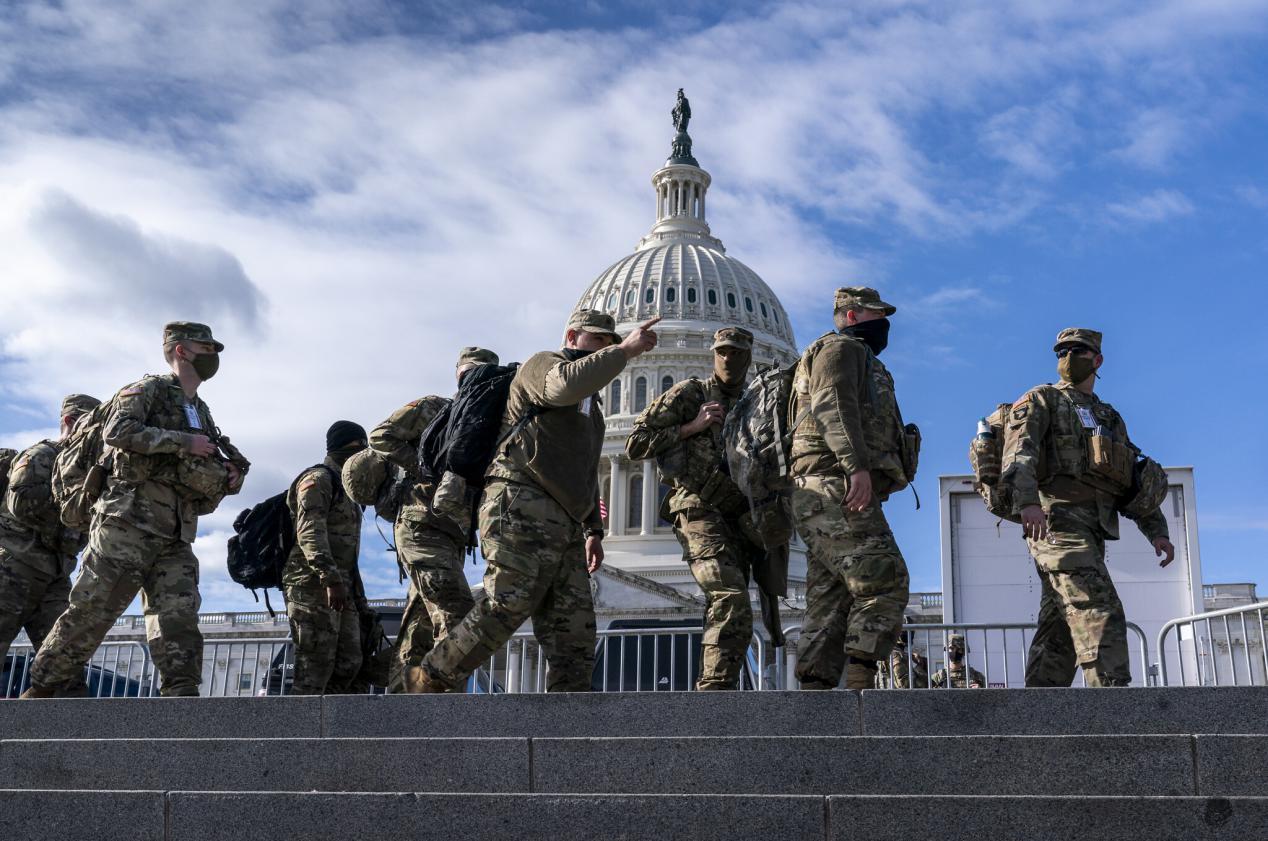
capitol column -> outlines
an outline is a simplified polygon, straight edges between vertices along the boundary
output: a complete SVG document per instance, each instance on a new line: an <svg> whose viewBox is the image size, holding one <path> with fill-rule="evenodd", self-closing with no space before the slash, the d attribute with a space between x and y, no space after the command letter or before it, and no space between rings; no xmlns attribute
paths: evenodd
<svg viewBox="0 0 1268 841"><path fill-rule="evenodd" d="M611 466L610 486L608 491L607 502L609 514L609 526L608 533L612 535L620 535L624 533L625 527L625 503L623 499L623 472L620 454L610 454L609 458Z"/></svg>
<svg viewBox="0 0 1268 841"><path fill-rule="evenodd" d="M643 461L642 516L641 535L653 535L657 513L657 502L658 479L653 460L648 459Z"/></svg>

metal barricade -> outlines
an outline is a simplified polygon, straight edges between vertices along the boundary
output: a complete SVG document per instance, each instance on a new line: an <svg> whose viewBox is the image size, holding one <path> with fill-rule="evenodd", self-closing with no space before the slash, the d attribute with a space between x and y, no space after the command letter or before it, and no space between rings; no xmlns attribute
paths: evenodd
<svg viewBox="0 0 1268 841"><path fill-rule="evenodd" d="M145 697L157 694L155 671L146 644L135 641L107 642L100 645L85 668L85 689L71 690L71 694L85 694L90 697ZM0 664L0 698L15 698L29 686L29 670L36 651L28 644L11 647L5 661Z"/></svg>
<svg viewBox="0 0 1268 841"><path fill-rule="evenodd" d="M294 672L293 646L289 637L269 637L213 639L204 642L201 695L209 697L230 697L278 695L290 695Z"/></svg>
<svg viewBox="0 0 1268 841"><path fill-rule="evenodd" d="M1030 643L1026 635L1032 637L1038 625L1031 623L915 623L903 625L903 632L908 636L907 667L909 675L916 675L914 654L921 652L925 662L925 688L952 688L950 679L941 687L933 687L932 679L939 667L944 667L943 652L952 634L964 635L967 649L964 666L981 670L985 688L1023 687ZM789 689L801 688L795 676L796 648L795 641L800 635L802 625L792 625L783 630L788 641L777 675L777 686ZM1134 623L1127 622L1128 634L1136 639L1141 682L1147 686L1153 684L1148 642L1142 629ZM1083 675L1079 669L1074 685L1083 685Z"/></svg>
<svg viewBox="0 0 1268 841"><path fill-rule="evenodd" d="M1265 645L1265 618L1268 614L1268 600L1250 605L1200 613L1172 620L1163 625L1157 637L1158 671L1162 685L1219 686L1255 685L1260 686L1268 684L1268 649ZM1175 631L1174 646L1168 649L1168 637ZM1173 665L1177 666L1178 677L1172 669Z"/></svg>

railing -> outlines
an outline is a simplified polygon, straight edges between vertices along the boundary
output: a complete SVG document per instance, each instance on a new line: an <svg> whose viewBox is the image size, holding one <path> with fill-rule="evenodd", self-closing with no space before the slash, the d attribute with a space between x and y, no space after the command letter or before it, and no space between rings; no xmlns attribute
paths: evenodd
<svg viewBox="0 0 1268 841"><path fill-rule="evenodd" d="M1206 612L1171 620L1160 629L1157 640L1159 674L1162 685L1265 685L1268 681L1268 651L1265 645L1265 617L1268 612L1268 600L1249 605ZM1173 684L1172 662L1178 665L1178 681ZM1168 650L1168 638L1172 632L1176 631L1173 649ZM1191 663L1191 671L1185 668Z"/></svg>
<svg viewBox="0 0 1268 841"><path fill-rule="evenodd" d="M91 697L142 697L157 694L155 685L156 675L146 644L134 641L103 643L93 655L85 669L85 686L73 692ZM0 663L0 698L15 698L29 686L29 669L35 653L30 645L12 646L6 660Z"/></svg>
<svg viewBox="0 0 1268 841"><path fill-rule="evenodd" d="M1038 626L1033 623L918 623L904 625L903 630L909 641L907 649L908 675L916 675L914 652L923 651L926 667L925 688L932 688L932 675L946 665L941 658L952 633L964 636L967 649L964 667L979 668L988 688L1024 687L1029 647L1028 632L1032 637ZM800 635L802 625L792 625L783 630L789 642L778 661L776 685L782 688L799 689L795 675L796 649L795 641ZM1141 683L1152 686L1148 641L1142 629L1130 621L1126 626L1137 642ZM1078 671L1075 685L1084 685L1082 670ZM937 688L951 688L949 679L946 686Z"/></svg>

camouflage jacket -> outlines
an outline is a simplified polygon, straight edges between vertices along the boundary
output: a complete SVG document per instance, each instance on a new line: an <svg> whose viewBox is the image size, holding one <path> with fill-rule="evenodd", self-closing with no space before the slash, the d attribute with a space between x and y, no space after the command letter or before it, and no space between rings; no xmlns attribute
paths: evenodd
<svg viewBox="0 0 1268 841"><path fill-rule="evenodd" d="M728 515L747 511L747 505L740 490L729 477L724 440L720 425L715 425L685 440L678 440L681 426L694 420L705 402L718 402L729 412L743 390L738 388L728 397L715 376L702 381L694 377L679 382L651 403L636 419L626 443L626 453L630 459L639 460L664 456L675 448L681 448L680 459L681 469L677 476L669 477L672 493L667 504L669 513L698 509L715 510Z"/></svg>
<svg viewBox="0 0 1268 841"><path fill-rule="evenodd" d="M965 667L950 666L936 671L931 678L931 685L935 688L947 688L949 675L950 688L969 688L965 679ZM968 670L968 683L976 684L980 688L987 688L986 677L980 672L969 665Z"/></svg>
<svg viewBox="0 0 1268 841"><path fill-rule="evenodd" d="M54 461L61 448L61 441L45 440L30 447L16 457L10 469L8 489L0 506L0 546L19 562L52 575L67 575L74 569L76 557L86 544L86 535L63 526L59 516L59 508L52 496L51 480Z"/></svg>
<svg viewBox="0 0 1268 841"><path fill-rule="evenodd" d="M118 518L146 532L192 544L196 536L197 516L211 512L208 507L190 494L179 478L182 460L193 461L194 457L187 455L191 435L203 434L213 438L221 437L207 406L198 396L187 401L176 375L168 374L147 377L123 389L115 396L103 430L103 439L113 467L101 497L94 508L99 516Z"/></svg>
<svg viewBox="0 0 1268 841"><path fill-rule="evenodd" d="M342 583L352 588L354 581L361 535L362 509L335 485L341 468L328 456L321 466L314 466L302 472L288 492L287 501L296 528L296 543L284 567L282 579L285 587L326 587Z"/></svg>
<svg viewBox="0 0 1268 841"><path fill-rule="evenodd" d="M539 412L501 445L486 476L537 485L554 499L572 519L590 529L602 529L598 506L598 464L602 449L605 423L597 393L625 368L626 359L623 351L614 345L569 362L561 352L546 351L535 354L519 368L512 383L502 426L503 435L532 410Z"/></svg>
<svg viewBox="0 0 1268 841"><path fill-rule="evenodd" d="M909 667L906 649L895 646L891 651L888 661L888 670L891 684L889 688L906 689L912 688L919 689L924 689L929 687L928 662L917 652L913 652Z"/></svg>
<svg viewBox="0 0 1268 841"><path fill-rule="evenodd" d="M791 475L848 475L863 469L871 470L878 495L884 498L888 488L906 484L901 459L903 426L896 399L893 377L863 341L846 335L831 332L814 341L803 354L795 370L789 422L796 423L791 448Z"/></svg>
<svg viewBox="0 0 1268 841"><path fill-rule="evenodd" d="M1006 427L1000 481L1009 483L1013 490L1016 514L1026 505L1039 504L1054 520L1069 517L1099 528L1107 539L1118 539L1117 495L1089 471L1088 434L1079 416L1079 408L1086 408L1095 422L1109 431L1112 438L1135 453L1140 451L1130 442L1124 420L1113 407L1096 396L1083 393L1071 384L1065 382L1054 385L1041 385L1030 390L1012 405ZM1167 522L1160 509L1136 522L1138 527L1148 540L1168 536Z"/></svg>
<svg viewBox="0 0 1268 841"><path fill-rule="evenodd" d="M418 447L422 434L450 400L439 396L429 395L410 402L394 412L370 432L369 444L373 449L404 470L413 483L405 497L398 517L407 521L451 532L458 527L448 518L437 515L431 506L437 487L436 483L420 481Z"/></svg>

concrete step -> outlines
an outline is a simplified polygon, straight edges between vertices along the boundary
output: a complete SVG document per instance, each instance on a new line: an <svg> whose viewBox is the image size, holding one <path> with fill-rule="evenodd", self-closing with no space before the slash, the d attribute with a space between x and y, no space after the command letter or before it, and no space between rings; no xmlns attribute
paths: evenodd
<svg viewBox="0 0 1268 841"><path fill-rule="evenodd" d="M1268 796L1268 736L1150 736L801 737L467 738L0 740L0 779L6 787L32 789L376 792L413 790L601 794L732 794L755 795L919 794L965 795Z"/></svg>
<svg viewBox="0 0 1268 841"><path fill-rule="evenodd" d="M454 838L512 838L524 841L579 841L591 839L727 841L737 838L779 841L907 841L918 837L951 841L1064 841L1075 837L1089 841L1228 841L1261 838L1268 823L1268 798L1142 797L862 796L594 795L516 794L197 792L124 792L0 791L0 837L47 841L84 837L124 837L146 841L269 841L273 839L373 837L377 841L449 841Z"/></svg>
<svg viewBox="0 0 1268 841"><path fill-rule="evenodd" d="M862 731L864 735L951 735L1006 734L1020 735L1105 734L1268 734L1268 687L1161 687L1106 690L1088 689L1033 689L870 691L862 692Z"/></svg>

